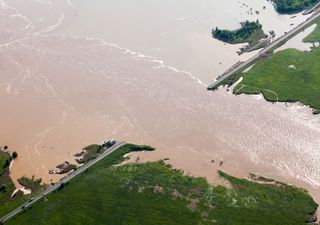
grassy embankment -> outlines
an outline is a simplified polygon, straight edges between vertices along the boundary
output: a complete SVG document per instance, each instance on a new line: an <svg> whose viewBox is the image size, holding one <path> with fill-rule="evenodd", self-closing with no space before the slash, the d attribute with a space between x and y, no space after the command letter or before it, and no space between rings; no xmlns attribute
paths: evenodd
<svg viewBox="0 0 320 225"><path fill-rule="evenodd" d="M276 5L276 9L279 13L286 14L290 14L297 13L306 9L310 8L314 6L318 3L320 2L320 0L272 0L275 4Z"/></svg>
<svg viewBox="0 0 320 225"><path fill-rule="evenodd" d="M264 47L263 42L260 42L260 40L267 37L265 33L264 33L262 29L262 25L257 21L255 22L251 22L247 21L243 23L241 23L241 28L232 31L228 30L224 30L217 28L213 29L212 32L212 36L217 39L230 44L247 43L248 43L248 45L242 48L239 54L244 52L246 51L250 51L255 50L255 49Z"/></svg>
<svg viewBox="0 0 320 225"><path fill-rule="evenodd" d="M12 156L8 153L4 151L0 148L0 217L4 215L17 207L24 202L29 200L28 199L32 196L25 196L19 191L16 195L12 196L11 196L15 189L15 186L11 179L9 175L9 166L12 159ZM36 194L39 191L41 191L43 187L39 183L35 182L34 184L35 180L26 178L24 177L25 178L21 178L21 181L26 184L32 184L32 190L35 192L32 194Z"/></svg>
<svg viewBox="0 0 320 225"><path fill-rule="evenodd" d="M226 86L230 87L231 86L240 79L243 75L242 72L251 66L252 66L264 60L264 57L260 57L253 61L248 65L240 70L239 70L232 75L222 81L218 87L216 87L212 90L215 90L220 86ZM320 34L319 27L318 27L316 32L309 36L319 36ZM287 40L284 41L279 43L276 47L278 47L284 44ZM269 51L268 52L269 55L272 55L275 48L274 48ZM309 40L307 39L304 41L309 42L316 42L311 39ZM292 35L291 37L302 31L304 29L302 29ZM257 49L258 48L253 48L253 50ZM318 0L318 4L320 1L320 0ZM287 2L290 3L290 0ZM305 28L308 26L309 26L308 24ZM258 47L260 47L259 45ZM262 45L261 47L263 47Z"/></svg>
<svg viewBox="0 0 320 225"><path fill-rule="evenodd" d="M231 183L232 189L221 186L211 186L205 179L185 176L182 171L173 169L163 161L143 164L130 164L119 166L113 166L123 160L124 155L132 151L142 150L133 145L125 145L101 161L93 166L86 172L78 176L60 190L48 195L46 198L4 224L44 225L57 224L94 224L123 225L127 224L134 225L190 225L198 224L237 225L250 225L255 224L264 225L304 225L309 216L314 213L317 206L310 196L303 190L295 187L280 183L276 185L259 184L229 176L221 172L222 177Z"/></svg>
<svg viewBox="0 0 320 225"><path fill-rule="evenodd" d="M320 63L320 47L316 47L310 52L304 52L293 49L287 49L271 56L255 65L249 72L245 74L243 80L234 88L233 92L236 94L258 94L262 93L265 99L272 102L300 102L313 108L315 113L319 113L320 109ZM314 32L303 41L308 42L316 42L320 41L320 18L315 22L319 25Z"/></svg>

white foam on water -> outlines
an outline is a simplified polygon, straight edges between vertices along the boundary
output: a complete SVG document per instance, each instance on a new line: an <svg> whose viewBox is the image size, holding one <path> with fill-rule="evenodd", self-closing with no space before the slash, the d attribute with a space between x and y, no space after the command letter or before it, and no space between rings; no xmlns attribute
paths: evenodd
<svg viewBox="0 0 320 225"><path fill-rule="evenodd" d="M183 115L183 111L176 111L173 113L182 113L169 118L179 120L181 116L185 116L182 119L186 121L190 118L196 119L195 123L191 123L183 128L189 131L190 126L195 126L194 129L198 129L195 124L198 122L204 127L202 136L209 135L216 136L225 142L230 145L234 145L246 154L250 160L258 165L264 164L274 168L278 173L299 179L311 185L320 186L317 171L312 172L312 168L318 164L317 150L315 146L316 140L312 140L309 144L307 139L302 132L300 141L298 135L292 134L290 129L299 133L299 124L310 135L317 137L319 120L317 119L311 120L309 116L305 113L295 113L295 111L284 111L284 106L275 105L275 110L279 115L273 112L273 108L270 104L259 101L249 96L234 97L229 94L225 96L220 92L215 94L207 93L202 82L191 73L187 71L180 70L167 64L165 60L160 60L156 57L150 56L137 51L133 51L118 44L107 42L103 37L91 37L88 35L68 35L52 34L52 32L62 25L68 15L63 11L58 14L57 22L17 42L11 42L18 44L11 46L17 48L21 46L30 44L30 50L37 51L37 41L42 41L46 43L44 39L57 37L66 39L65 41L71 45L71 49L62 49L67 51L58 53L65 54L70 57L77 57L77 53L73 54L74 47L71 40L77 41L83 39L89 43L84 43L84 50L93 51L90 47L104 46L115 49L125 55L133 56L132 58L140 58L144 60L135 60L138 66L145 66L149 68L137 71L167 76L166 80L171 79L175 75L179 76L181 73L189 77L181 79L189 84L190 78L195 81L190 86L186 86L186 89L192 87L188 95L183 91L184 87L178 88L169 94L156 90L159 98L162 98L169 103L174 103L172 108L182 108L185 110L190 110L190 114L197 112L199 113L198 117L192 117L188 115ZM112 130L113 135L122 133L126 126L137 129L139 133L143 133L151 139L153 137L147 133L148 129L137 122L138 113L135 108L127 106L129 102L123 101L115 99L121 106L125 112L116 129ZM110 76L116 76L122 73L127 73L126 68L110 68L106 65L104 60L98 62L74 61L66 62L77 69L84 68L88 70L88 76L95 74L103 74L110 73ZM49 126L39 132L37 138L32 140L29 144L35 148L36 154L42 155L40 147L44 139L66 122L67 111L63 114ZM66 101L60 97L50 80L38 75L36 79L50 92L51 97L63 105L63 109L70 110ZM224 126L220 126L214 132L206 125L211 126L223 119L223 122L233 126L229 130ZM201 150L192 145L187 147L196 155L200 155ZM287 140L289 145L295 149L290 153L283 151ZM8 88L10 93L14 93L16 83L8 83ZM136 81L139 77L128 76L124 78L126 82ZM284 121L292 124L277 124L274 127L272 123L282 123L281 118L285 118L284 113L289 119ZM21 75L21 85L24 85L28 75L28 71L25 75ZM12 10L3 0L0 0L1 7ZM239 134L227 136L233 129L239 130ZM22 14L15 11L17 16L31 21ZM274 118L267 117L263 110L269 111ZM310 160L310 167L304 169L302 165L307 165L306 160ZM170 86L172 89L179 87L180 83L178 82ZM298 111L305 111L306 107L296 106ZM309 125L316 134L313 134L305 127ZM201 85L203 92L198 91L200 85L192 85L196 82ZM270 162L265 160L273 157L280 157ZM261 139L254 140L256 134L261 134ZM235 105L240 108L236 109L234 105L238 100L241 104ZM307 157L300 159L295 156L305 155ZM44 49L43 56L45 56L45 51L50 51L51 45L48 49ZM99 45L92 45L88 42L97 42ZM144 61L152 63L150 64L138 64ZM31 39L34 43L22 42ZM103 112L104 118L108 118L105 111ZM136 87L147 89L145 85ZM265 141L272 141L275 143L262 143ZM62 43L64 40L57 40L57 43ZM159 83L164 86L158 88L166 88L165 84ZM170 99L166 99L168 96L175 96ZM99 68L100 64L107 67ZM147 80L150 86L152 81ZM43 169L46 165L40 164ZM209 125L203 122L207 120ZM247 136L242 132L248 132ZM56 62L52 59L51 64ZM214 117L218 117L218 119L211 119ZM148 77L141 77L148 80ZM24 48L20 48L23 53ZM93 53L92 58L96 57ZM204 110L197 111L199 108ZM265 117L261 120L260 116ZM195 145L202 144L197 142ZM288 160L284 159L287 155ZM82 66L77 68L78 64ZM172 79L172 81L181 81ZM251 103L255 101L256 105ZM244 105L248 104L249 108ZM120 61L124 58L120 57ZM249 127L250 131L246 131ZM249 146L254 148L249 149Z"/></svg>
<svg viewBox="0 0 320 225"><path fill-rule="evenodd" d="M35 35L41 35L45 33L48 33L55 30L56 29L63 23L65 16L63 13L60 13L60 16L57 23L46 28L40 31L33 34L33 35L37 36Z"/></svg>
<svg viewBox="0 0 320 225"><path fill-rule="evenodd" d="M164 61L156 59L156 58L151 56L145 55L140 52L136 52L126 48L119 46L118 44L106 42L103 38L95 37L90 37L82 35L76 36L55 35L54 35L50 35L48 36L55 37L53 36L67 38L80 39L84 39L88 41L97 41L101 43L101 45L104 45L116 48L116 49L120 50L125 54L129 54L136 57L145 59L151 62L159 64L159 66L154 68L167 68L177 73L182 73L187 75L192 79L196 81L196 82L204 87L207 87L207 85L203 83L200 79L196 77L191 73L187 71L180 70L172 66L166 65Z"/></svg>

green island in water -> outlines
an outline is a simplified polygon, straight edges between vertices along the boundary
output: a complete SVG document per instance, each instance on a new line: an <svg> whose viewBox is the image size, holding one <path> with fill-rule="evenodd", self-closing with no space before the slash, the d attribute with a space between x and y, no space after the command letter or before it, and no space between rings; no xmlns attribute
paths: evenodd
<svg viewBox="0 0 320 225"><path fill-rule="evenodd" d="M224 42L231 44L250 42L254 41L256 39L253 35L264 37L264 34L262 30L262 26L258 21L254 22L251 22L247 21L243 23L241 23L241 28L233 31L219 29L218 27L212 30L212 33L213 37Z"/></svg>
<svg viewBox="0 0 320 225"><path fill-rule="evenodd" d="M229 182L227 186L215 186L210 184L203 178L197 178L185 175L183 171L172 168L165 160L154 162L121 164L126 158L128 153L135 151L154 150L149 147L126 144L109 155L87 170L28 208L24 209L21 213L4 223L10 225L57 225L87 224L104 225L186 225L202 224L207 225L211 224L222 225L302 225L315 220L314 214L318 206L309 194L303 189L265 178L251 175L252 180L236 178L219 171L222 180Z"/></svg>
<svg viewBox="0 0 320 225"><path fill-rule="evenodd" d="M255 50L255 49L264 47L263 42L261 42L261 40L267 38L267 36L262 29L262 25L258 21L252 22L246 21L242 23L241 24L241 28L232 31L223 29L219 29L218 27L212 30L212 34L213 38L217 39L226 43L233 44L244 43L248 43L248 45L241 49L241 53L245 52L246 51L250 51Z"/></svg>

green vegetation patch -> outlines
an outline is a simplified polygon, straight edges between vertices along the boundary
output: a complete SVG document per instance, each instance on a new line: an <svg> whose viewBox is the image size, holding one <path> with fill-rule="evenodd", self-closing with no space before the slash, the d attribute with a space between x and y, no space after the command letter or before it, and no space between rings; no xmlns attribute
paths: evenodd
<svg viewBox="0 0 320 225"><path fill-rule="evenodd" d="M10 154L9 154L5 152L2 152L0 149L0 175L3 175L8 168L10 164L11 160L11 158Z"/></svg>
<svg viewBox="0 0 320 225"><path fill-rule="evenodd" d="M17 199L19 199L18 194L17 197L11 197L12 194L15 189L15 187L9 175L9 168L11 160L11 158L10 154L1 150L0 151L0 216L1 216L18 206L21 202Z"/></svg>
<svg viewBox="0 0 320 225"><path fill-rule="evenodd" d="M130 164L119 166L113 166L124 160L124 155L130 152L145 149L132 145L125 145L92 167L86 172L78 176L58 191L47 196L46 198L4 224L30 224L34 225L41 224L66 224L70 225L75 224L142 225L192 225L196 224L239 225L250 225L255 224L264 225L304 225L309 216L315 212L317 205L304 190L284 184L278 185L267 185L254 183L247 180L238 179L223 173L220 175L231 183L232 189L221 186L212 186L203 178L195 178L184 175L183 171L174 169L163 161L143 164Z"/></svg>
<svg viewBox="0 0 320 225"><path fill-rule="evenodd" d="M304 42L311 43L320 42L320 19L317 19L316 24L317 22L317 26L314 31L303 40Z"/></svg>
<svg viewBox="0 0 320 225"><path fill-rule="evenodd" d="M80 159L76 159L76 161L80 164L86 163L87 162L96 158L102 153L105 151L105 147L104 149L101 145L95 144L93 144L88 146L84 148L83 149L84 153L82 157Z"/></svg>
<svg viewBox="0 0 320 225"><path fill-rule="evenodd" d="M316 4L320 2L320 0L271 0L275 3L277 11L280 13L289 14L296 13L312 7L316 5Z"/></svg>
<svg viewBox="0 0 320 225"><path fill-rule="evenodd" d="M24 202L28 200L28 196L23 196L23 192L19 191L14 195L12 195L15 189L15 186L11 179L9 175L9 168L12 158L9 153L0 150L0 217L4 215L17 207Z"/></svg>
<svg viewBox="0 0 320 225"><path fill-rule="evenodd" d="M258 44L260 40L266 37L266 35L263 31L262 29L262 25L257 21L255 22L251 22L247 21L243 23L241 23L241 28L237 30L232 31L228 30L222 30L218 28L218 27L212 30L212 36L217 39L230 44L245 43L249 43L249 46L252 47Z"/></svg>
<svg viewBox="0 0 320 225"><path fill-rule="evenodd" d="M320 63L320 47L316 47L310 52L304 52L293 49L288 49L271 56L264 60L259 62L248 72L244 76L243 80L234 88L233 92L236 94L258 94L262 93L265 99L272 102L300 102L314 109L314 113L318 113L320 108ZM311 40L316 41L320 39L319 27L318 29L305 39L311 42Z"/></svg>
<svg viewBox="0 0 320 225"><path fill-rule="evenodd" d="M34 195L38 193L43 190L44 186L40 185L41 180L34 180L34 178L30 179L24 177L19 179L19 183L21 179L21 184L26 187L30 187L33 191L31 195L27 196L23 195L21 191L16 192L13 196L13 194L16 188L14 184L9 175L9 167L12 159L17 158L17 153L13 151L12 157L8 152L2 151L2 148L0 148L0 217L4 216L7 213L13 210L23 203L27 201ZM8 149L8 146L3 149Z"/></svg>
<svg viewBox="0 0 320 225"><path fill-rule="evenodd" d="M42 183L42 179L41 178L39 179L35 179L33 176L31 179L24 176L18 179L19 184L27 188L33 190L31 191L35 191L42 188L41 181Z"/></svg>

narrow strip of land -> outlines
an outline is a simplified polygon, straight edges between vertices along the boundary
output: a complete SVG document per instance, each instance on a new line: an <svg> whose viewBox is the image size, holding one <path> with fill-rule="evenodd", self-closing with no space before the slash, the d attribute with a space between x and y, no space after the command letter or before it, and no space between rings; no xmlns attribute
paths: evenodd
<svg viewBox="0 0 320 225"><path fill-rule="evenodd" d="M116 150L122 146L126 144L126 142L116 142L115 144L106 150L100 155L96 158L83 165L73 172L69 174L70 175L64 177L58 182L53 185L48 186L47 189L29 201L21 205L17 208L4 216L0 219L1 223L11 218L17 214L23 211L25 208L30 206L40 200L45 196L59 188L60 186L61 185L69 181L73 178L86 170L90 167L98 162Z"/></svg>
<svg viewBox="0 0 320 225"><path fill-rule="evenodd" d="M299 33L300 30L314 22L320 15L320 10L317 10L313 15L304 22L299 25L295 28L279 38L263 49L258 53L248 60L244 62L238 63L231 69L225 73L216 80L211 83L207 88L209 90L214 90L220 86L223 82L225 80L232 76L239 71L244 69L248 66L253 62L269 52L271 50L282 42L290 39Z"/></svg>

